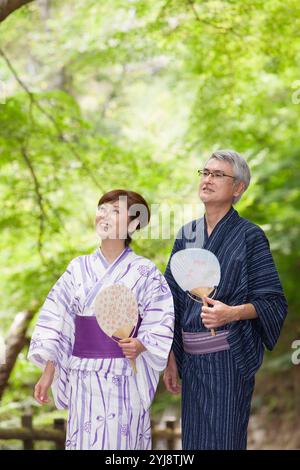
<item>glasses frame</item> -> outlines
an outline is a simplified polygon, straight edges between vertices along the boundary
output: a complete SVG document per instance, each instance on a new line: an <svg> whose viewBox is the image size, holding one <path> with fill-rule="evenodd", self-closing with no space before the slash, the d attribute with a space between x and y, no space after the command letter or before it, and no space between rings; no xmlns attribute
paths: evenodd
<svg viewBox="0 0 300 470"><path fill-rule="evenodd" d="M218 178L222 179L224 177L229 177L233 179L236 179L236 177L231 175L228 175L221 171L219 170L215 170L220 172L221 173L223 174L218 176L215 175L215 171L211 171L207 169L201 169L203 170L198 169L197 172L199 176L203 178L206 177L212 176L213 180L215 178L219 179ZM204 175L204 172L207 172L208 174L209 175Z"/></svg>

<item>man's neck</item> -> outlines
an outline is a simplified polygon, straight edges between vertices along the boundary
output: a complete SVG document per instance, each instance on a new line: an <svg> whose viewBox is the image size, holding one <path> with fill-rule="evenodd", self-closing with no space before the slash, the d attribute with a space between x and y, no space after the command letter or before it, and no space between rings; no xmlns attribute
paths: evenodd
<svg viewBox="0 0 300 470"><path fill-rule="evenodd" d="M212 206L206 206L205 219L206 219L208 235L209 236L215 227L218 223L228 212L231 208L231 204L226 206L216 206L210 207Z"/></svg>

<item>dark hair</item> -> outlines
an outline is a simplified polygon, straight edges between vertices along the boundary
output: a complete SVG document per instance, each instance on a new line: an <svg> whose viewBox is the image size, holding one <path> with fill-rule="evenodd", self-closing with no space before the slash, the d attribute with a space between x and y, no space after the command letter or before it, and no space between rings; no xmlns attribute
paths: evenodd
<svg viewBox="0 0 300 470"><path fill-rule="evenodd" d="M98 206L105 203L109 203L117 201L121 196L127 197L128 212L132 206L137 205L141 206L142 205L145 209L142 214L138 209L134 215L129 215L130 222L131 221L139 217L139 223L136 230L138 230L144 227L149 223L151 214L150 209L145 199L139 194L135 192L127 190L121 189L115 189L117 190L112 190L102 195L98 202ZM125 241L125 245L128 247L132 240L129 233Z"/></svg>

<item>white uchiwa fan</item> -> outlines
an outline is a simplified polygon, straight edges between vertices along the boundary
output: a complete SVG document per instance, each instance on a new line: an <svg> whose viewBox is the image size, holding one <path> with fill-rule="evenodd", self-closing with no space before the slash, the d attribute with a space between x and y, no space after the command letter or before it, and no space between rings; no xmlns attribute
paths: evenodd
<svg viewBox="0 0 300 470"><path fill-rule="evenodd" d="M114 284L116 285L111 285L101 290L95 299L94 304L95 313L97 321L101 329L114 341L119 342L116 338L123 339L129 338L135 332L138 321L138 306L137 301L131 290L124 285L120 284ZM132 366L134 373L137 373L135 362L132 358L130 362Z"/></svg>
<svg viewBox="0 0 300 470"><path fill-rule="evenodd" d="M207 306L207 304L204 300L204 297L212 293L218 285L220 281L221 272L219 262L217 258L211 251L198 248L187 248L177 252L172 256L170 266L172 274L175 280L180 287L191 296L190 294L202 299L203 305ZM215 330L211 328L211 334L215 336Z"/></svg>

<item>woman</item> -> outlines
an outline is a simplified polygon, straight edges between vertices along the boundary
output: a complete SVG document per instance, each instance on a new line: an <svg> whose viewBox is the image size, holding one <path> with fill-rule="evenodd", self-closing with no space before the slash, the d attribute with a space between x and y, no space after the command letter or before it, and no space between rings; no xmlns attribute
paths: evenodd
<svg viewBox="0 0 300 470"><path fill-rule="evenodd" d="M149 449L151 445L151 435L149 410L158 382L159 374L165 367L172 341L174 316L172 296L164 277L150 260L134 253L130 246L132 232L146 226L150 218L150 210L145 200L137 193L125 190L114 190L103 195L99 202L95 220L97 233L101 239L101 245L94 253L73 259L63 274L51 290L41 310L32 338L28 357L31 361L44 370L35 388L34 395L39 404L49 403L48 390L51 385L56 407L69 409L67 431L66 449ZM134 336L116 343L101 330L96 320L93 301L102 288L121 283L129 288L137 299L139 317L138 326ZM138 373L134 373L130 360L135 360ZM101 339L95 342L94 335Z"/></svg>

